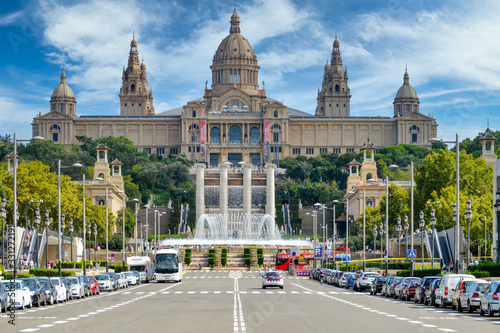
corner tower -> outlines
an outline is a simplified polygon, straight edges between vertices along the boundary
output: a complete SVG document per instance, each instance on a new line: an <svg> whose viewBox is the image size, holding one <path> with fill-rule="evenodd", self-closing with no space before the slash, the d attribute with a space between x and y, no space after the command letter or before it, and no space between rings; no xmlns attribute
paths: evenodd
<svg viewBox="0 0 500 333"><path fill-rule="evenodd" d="M139 59L137 46L137 42L134 34L131 44L127 68L123 70L122 79L122 85L119 96L120 98L120 114L125 116L132 115L154 115L153 96L152 91L149 90L145 63L139 64Z"/></svg>
<svg viewBox="0 0 500 333"><path fill-rule="evenodd" d="M212 73L212 92L213 96L220 96L235 87L240 89L250 95L258 95L258 72L259 68L256 56L248 40L240 34L240 20L235 7L233 15L231 17L229 34L220 44L213 58L213 63L211 67Z"/></svg>
<svg viewBox="0 0 500 333"><path fill-rule="evenodd" d="M348 86L348 81L347 70L342 68L342 62L338 38L335 36L330 64L326 63L324 70L324 74L322 88L318 91L317 104L315 115L320 116L350 117L350 90Z"/></svg>

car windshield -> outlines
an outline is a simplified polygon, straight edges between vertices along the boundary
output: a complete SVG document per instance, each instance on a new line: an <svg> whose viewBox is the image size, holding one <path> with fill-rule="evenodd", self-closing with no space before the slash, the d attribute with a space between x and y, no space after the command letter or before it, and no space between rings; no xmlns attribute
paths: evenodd
<svg viewBox="0 0 500 333"><path fill-rule="evenodd" d="M366 274L365 277L374 278L378 277L380 275L376 273L372 273L370 274Z"/></svg>
<svg viewBox="0 0 500 333"><path fill-rule="evenodd" d="M130 277L128 276L132 276L134 275L130 272L126 272L125 274L124 272L125 276Z"/></svg>
<svg viewBox="0 0 500 333"><path fill-rule="evenodd" d="M28 280L24 280L25 284L29 287L27 288L33 289L31 288L36 288L36 281L31 279L26 279Z"/></svg>
<svg viewBox="0 0 500 333"><path fill-rule="evenodd" d="M56 285L60 285L61 283L62 282L58 279L60 278L51 278L51 281Z"/></svg>
<svg viewBox="0 0 500 333"><path fill-rule="evenodd" d="M281 275L277 272L268 272L266 275L266 277L278 277Z"/></svg>
<svg viewBox="0 0 500 333"><path fill-rule="evenodd" d="M75 278L68 278L68 281L72 284L79 284L79 279Z"/></svg>
<svg viewBox="0 0 500 333"><path fill-rule="evenodd" d="M419 285L420 281L416 280L412 280L411 282L410 280L410 285Z"/></svg>
<svg viewBox="0 0 500 333"><path fill-rule="evenodd" d="M99 281L103 281L111 279L108 277L110 276L104 275L96 275L95 278Z"/></svg>
<svg viewBox="0 0 500 333"><path fill-rule="evenodd" d="M49 288L51 287L48 281L46 280L41 280L39 281L42 286L45 287Z"/></svg>
<svg viewBox="0 0 500 333"><path fill-rule="evenodd" d="M6 290L10 289L11 282L9 281L3 281L2 284L4 284ZM21 290L21 284L20 282L16 282L15 285L15 289L17 290Z"/></svg>

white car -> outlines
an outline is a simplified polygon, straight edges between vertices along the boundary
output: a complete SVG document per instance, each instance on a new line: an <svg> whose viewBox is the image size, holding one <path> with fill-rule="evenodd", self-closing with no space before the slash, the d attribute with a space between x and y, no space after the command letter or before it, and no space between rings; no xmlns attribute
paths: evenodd
<svg viewBox="0 0 500 333"><path fill-rule="evenodd" d="M137 284L137 280L133 273L129 271L123 273L127 280L128 285L135 285Z"/></svg>
<svg viewBox="0 0 500 333"><path fill-rule="evenodd" d="M376 272L365 272L356 280L355 287L352 288L357 291L361 291L364 289L370 289L372 282L379 276L381 275Z"/></svg>
<svg viewBox="0 0 500 333"><path fill-rule="evenodd" d="M262 283L262 289L266 289L268 287L278 287L283 290L284 284L284 280L280 273L277 271L269 271L264 275Z"/></svg>
<svg viewBox="0 0 500 333"><path fill-rule="evenodd" d="M78 277L76 277L72 276L67 278L71 285L71 292L73 296L75 296L80 299L85 297L85 288L83 284Z"/></svg>
<svg viewBox="0 0 500 333"><path fill-rule="evenodd" d="M458 282L463 278L475 279L474 275L462 274L445 274L442 279L439 288L435 292L435 307L440 307L444 308L445 307L452 304L452 297Z"/></svg>
<svg viewBox="0 0 500 333"><path fill-rule="evenodd" d="M67 295L67 291L66 287L61 279L57 277L53 277L49 279L52 281L56 288L57 292L57 302L64 302L68 299Z"/></svg>
<svg viewBox="0 0 500 333"><path fill-rule="evenodd" d="M95 275L96 280L98 281L99 287L101 291L107 291L111 292L113 289L112 281L110 276L106 274L98 274L100 275Z"/></svg>
<svg viewBox="0 0 500 333"><path fill-rule="evenodd" d="M32 307L32 300L30 290L22 280L15 280L14 298L7 296L7 307L9 307L13 304L15 308L24 309L26 306L30 308ZM11 281L2 281L7 291L11 288Z"/></svg>
<svg viewBox="0 0 500 333"><path fill-rule="evenodd" d="M128 288L128 281L124 273L120 272L122 273L118 273L118 274L120 278L120 284L121 288Z"/></svg>

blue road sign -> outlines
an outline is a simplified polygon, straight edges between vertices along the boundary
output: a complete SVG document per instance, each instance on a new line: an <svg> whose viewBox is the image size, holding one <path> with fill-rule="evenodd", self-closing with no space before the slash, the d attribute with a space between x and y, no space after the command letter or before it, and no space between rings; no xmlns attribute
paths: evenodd
<svg viewBox="0 0 500 333"><path fill-rule="evenodd" d="M322 248L315 248L315 257L321 257L322 255Z"/></svg>
<svg viewBox="0 0 500 333"><path fill-rule="evenodd" d="M387 256L388 254L387 249L384 249L384 256Z"/></svg>
<svg viewBox="0 0 500 333"><path fill-rule="evenodd" d="M116 255L112 254L110 255L113 257Z"/></svg>
<svg viewBox="0 0 500 333"><path fill-rule="evenodd" d="M296 252L295 251L291 253L293 254L291 255L296 256Z"/></svg>
<svg viewBox="0 0 500 333"><path fill-rule="evenodd" d="M415 259L417 257L416 252L416 250L408 250L408 258L411 259Z"/></svg>

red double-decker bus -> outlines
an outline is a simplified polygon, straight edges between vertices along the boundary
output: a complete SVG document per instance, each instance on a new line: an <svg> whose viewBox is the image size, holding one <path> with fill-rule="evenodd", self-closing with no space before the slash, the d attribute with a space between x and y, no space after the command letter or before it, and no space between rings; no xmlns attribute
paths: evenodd
<svg viewBox="0 0 500 333"><path fill-rule="evenodd" d="M310 248L304 248L298 249L284 248L278 248L276 256L276 263L275 268L278 270L288 270L289 266L293 265L295 269L302 269L305 267L310 265L310 263L314 258L314 249Z"/></svg>

